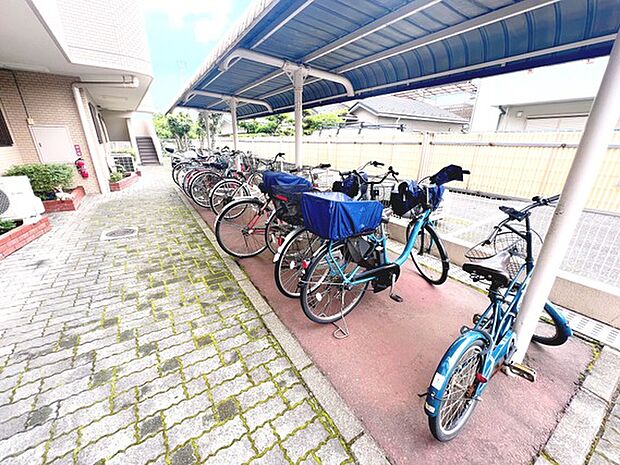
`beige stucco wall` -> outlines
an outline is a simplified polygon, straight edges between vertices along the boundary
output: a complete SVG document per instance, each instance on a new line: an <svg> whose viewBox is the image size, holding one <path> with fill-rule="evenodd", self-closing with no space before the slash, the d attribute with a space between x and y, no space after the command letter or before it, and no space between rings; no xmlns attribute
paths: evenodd
<svg viewBox="0 0 620 465"><path fill-rule="evenodd" d="M67 127L73 144L79 144L90 175L89 179L84 179L75 171L73 182L75 186L82 185L88 193L99 193L100 189L96 180L93 164L72 92L71 83L79 79L74 77L37 73L0 70L0 104L3 108L14 140L14 146L9 148L0 148L0 174L14 164L35 163L41 162L28 126L27 117L31 118L34 125L62 125Z"/></svg>

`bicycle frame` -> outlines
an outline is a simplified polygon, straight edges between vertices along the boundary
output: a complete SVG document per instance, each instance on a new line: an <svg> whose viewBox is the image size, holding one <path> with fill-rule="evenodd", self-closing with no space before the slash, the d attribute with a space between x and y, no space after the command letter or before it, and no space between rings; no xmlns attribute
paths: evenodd
<svg viewBox="0 0 620 465"><path fill-rule="evenodd" d="M383 259L383 263L387 264L394 263L401 267L407 261L413 249L417 237L422 229L428 222L430 216L431 210L427 209L417 218L413 231L408 239L403 251L393 262L389 260L387 252L387 237L383 230L383 224L381 228L382 232L380 238L373 235L366 236L378 246L382 247ZM370 277L356 280L355 276L361 268L358 264L350 273L346 274L342 268L338 264L333 255L333 251L334 241L329 241L328 248L328 255L329 257L328 264L331 274L338 275L342 278L342 284L346 286L352 286L361 285L371 281L376 278Z"/></svg>

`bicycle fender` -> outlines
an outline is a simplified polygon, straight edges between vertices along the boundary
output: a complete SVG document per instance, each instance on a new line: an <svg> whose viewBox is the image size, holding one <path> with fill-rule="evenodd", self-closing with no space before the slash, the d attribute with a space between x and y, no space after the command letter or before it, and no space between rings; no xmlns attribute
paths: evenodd
<svg viewBox="0 0 620 465"><path fill-rule="evenodd" d="M469 346L477 340L481 340L487 343L487 338L481 332L474 330L470 330L463 334L453 342L444 355L437 368L427 392L425 407L425 413L431 417L435 417L438 413L438 407L447 386L448 379L455 367L455 364Z"/></svg>
<svg viewBox="0 0 620 465"><path fill-rule="evenodd" d="M573 337L573 332L568 321L562 312L553 305L548 301L545 304L545 309L556 323L558 324L558 328L562 333L566 342L572 335Z"/></svg>

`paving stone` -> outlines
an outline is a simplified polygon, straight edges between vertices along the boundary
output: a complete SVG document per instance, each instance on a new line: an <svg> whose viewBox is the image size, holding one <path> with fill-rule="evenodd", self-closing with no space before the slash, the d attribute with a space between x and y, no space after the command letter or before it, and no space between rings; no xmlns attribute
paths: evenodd
<svg viewBox="0 0 620 465"><path fill-rule="evenodd" d="M271 426L291 405L312 397L259 317L271 311L261 297L256 309L240 299L241 289L235 279L243 278L243 289L253 296L256 291L243 273L229 258L232 274L210 243L214 234L205 234L170 183L168 170L150 168L139 184L118 194L87 197L78 213L50 214L54 229L43 238L0 262L0 295L9 296L11 307L4 308L0 331L0 464L40 464L45 452L48 464L125 464L190 465L199 459L189 440L194 439L203 462L231 465L244 462L274 465L287 462ZM101 230L124 225L129 217L140 228L138 240L99 242ZM311 415L310 410L291 410L297 413L277 421L279 431L292 431ZM292 359L305 363L302 351L295 355L295 341L280 327L282 340ZM317 443L306 438L305 450L296 450L302 459ZM23 284L18 288L4 277L8 271ZM170 454L166 454L163 432L164 426ZM276 385L271 381L268 369L276 375ZM250 438L263 455L258 458ZM284 390L285 403L276 390ZM325 430L315 439L324 438Z"/></svg>
<svg viewBox="0 0 620 465"><path fill-rule="evenodd" d="M255 455L248 437L244 437L235 442L230 446L220 450L213 456L207 459L204 463L206 465L235 464L242 464L247 462Z"/></svg>
<svg viewBox="0 0 620 465"><path fill-rule="evenodd" d="M563 465L582 465L590 449L592 443L599 429L607 409L607 405L599 398L584 390L580 390L572 399L566 412L558 424L553 434L545 447L545 452L552 458Z"/></svg>
<svg viewBox="0 0 620 465"><path fill-rule="evenodd" d="M306 427L296 432L282 443L283 446L291 460L296 463L311 450L319 447L321 443L328 438L328 434L323 425L317 420Z"/></svg>
<svg viewBox="0 0 620 465"><path fill-rule="evenodd" d="M617 369L620 365L620 352L613 349L608 346L604 346L598 358L595 362L591 372L585 379L582 387L597 395L606 401L610 402L620 380L620 370Z"/></svg>
<svg viewBox="0 0 620 465"><path fill-rule="evenodd" d="M317 457L321 460L321 465L340 465L349 458L348 454L341 443L336 439L331 439L316 452Z"/></svg>
<svg viewBox="0 0 620 465"><path fill-rule="evenodd" d="M193 465L197 460L192 445L189 443L182 447L177 450L172 454L171 465Z"/></svg>

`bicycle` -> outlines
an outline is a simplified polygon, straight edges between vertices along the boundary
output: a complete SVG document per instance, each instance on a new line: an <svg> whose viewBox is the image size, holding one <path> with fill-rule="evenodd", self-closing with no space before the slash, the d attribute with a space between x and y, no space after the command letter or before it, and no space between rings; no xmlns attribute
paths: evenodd
<svg viewBox="0 0 620 465"><path fill-rule="evenodd" d="M439 363L426 394L425 410L432 435L440 441L448 441L458 435L471 416L476 405L493 375L503 367L514 374L533 382L536 378L536 372L529 367L510 362L515 349L515 335L513 325L519 311L521 299L527 287L535 265L533 246L533 238L537 237L542 242L540 235L531 227L530 216L533 209L549 205L559 199L558 195L548 198L533 197L531 204L520 210L509 207L499 207L508 216L496 226L489 237L466 252L465 257L473 261L463 264L463 270L469 273L475 281L483 280L489 283L488 296L491 302L482 315L475 315L473 328L463 327L460 335L448 349ZM556 346L565 343L572 334L569 324L560 311L547 301L543 310L549 318L553 332L540 334L540 327L532 340L545 345ZM515 224L525 222L524 228Z"/></svg>
<svg viewBox="0 0 620 465"><path fill-rule="evenodd" d="M274 253L292 228L290 224L278 217L278 208L282 207L275 196L274 186L299 186L300 190L312 190L313 182L291 173L267 171L263 173L263 182L260 187L265 195L264 199L254 198L242 198L231 202L225 206L216 218L214 228L217 241L220 246L228 254L238 258L246 258L258 255L268 248ZM328 169L330 164L321 164L312 168L292 170L297 173L306 171L311 179L315 180L314 169Z"/></svg>
<svg viewBox="0 0 620 465"><path fill-rule="evenodd" d="M414 182L399 183L391 201L394 212L400 215L414 210L413 220L414 224L403 251L393 262L387 255L387 236L383 228L388 219L383 216L383 205L376 201L353 201L339 193L303 194L302 207L305 227L326 240L326 244L316 253L300 281L300 293L302 310L309 319L317 323L332 323L343 318L356 307L371 283L375 294L390 287L390 298L401 303L403 298L394 293L394 286L400 275L401 268L410 256L421 230L432 227L429 222L430 213L439 206L444 184L454 180L462 180L464 174L470 173L457 166L450 165L429 178L430 185L421 186ZM447 260L447 256L441 256L441 261ZM396 175L390 166L389 171Z"/></svg>
<svg viewBox="0 0 620 465"><path fill-rule="evenodd" d="M288 234L274 256L274 280L279 291L284 295L290 298L296 298L300 297L299 282L304 272L314 255L324 243L323 239L313 233L302 225L300 225ZM366 174L363 170L368 166L379 167L384 166L384 162L370 161L357 170L343 172L339 172L341 180L333 183L332 191L345 193L355 201L366 197L370 186L370 196L374 200L377 193L375 187L386 179L391 173L387 173L379 181L369 182Z"/></svg>
<svg viewBox="0 0 620 465"><path fill-rule="evenodd" d="M260 159L256 159L256 163L243 163L251 168L241 176L225 178L217 182L212 188L209 195L209 205L212 212L216 215L220 213L223 207L232 201L240 197L247 197L251 195L255 195L262 178L261 171L274 169L279 159L284 157L284 153L278 153L271 161L265 161ZM258 168L265 168L261 170Z"/></svg>

